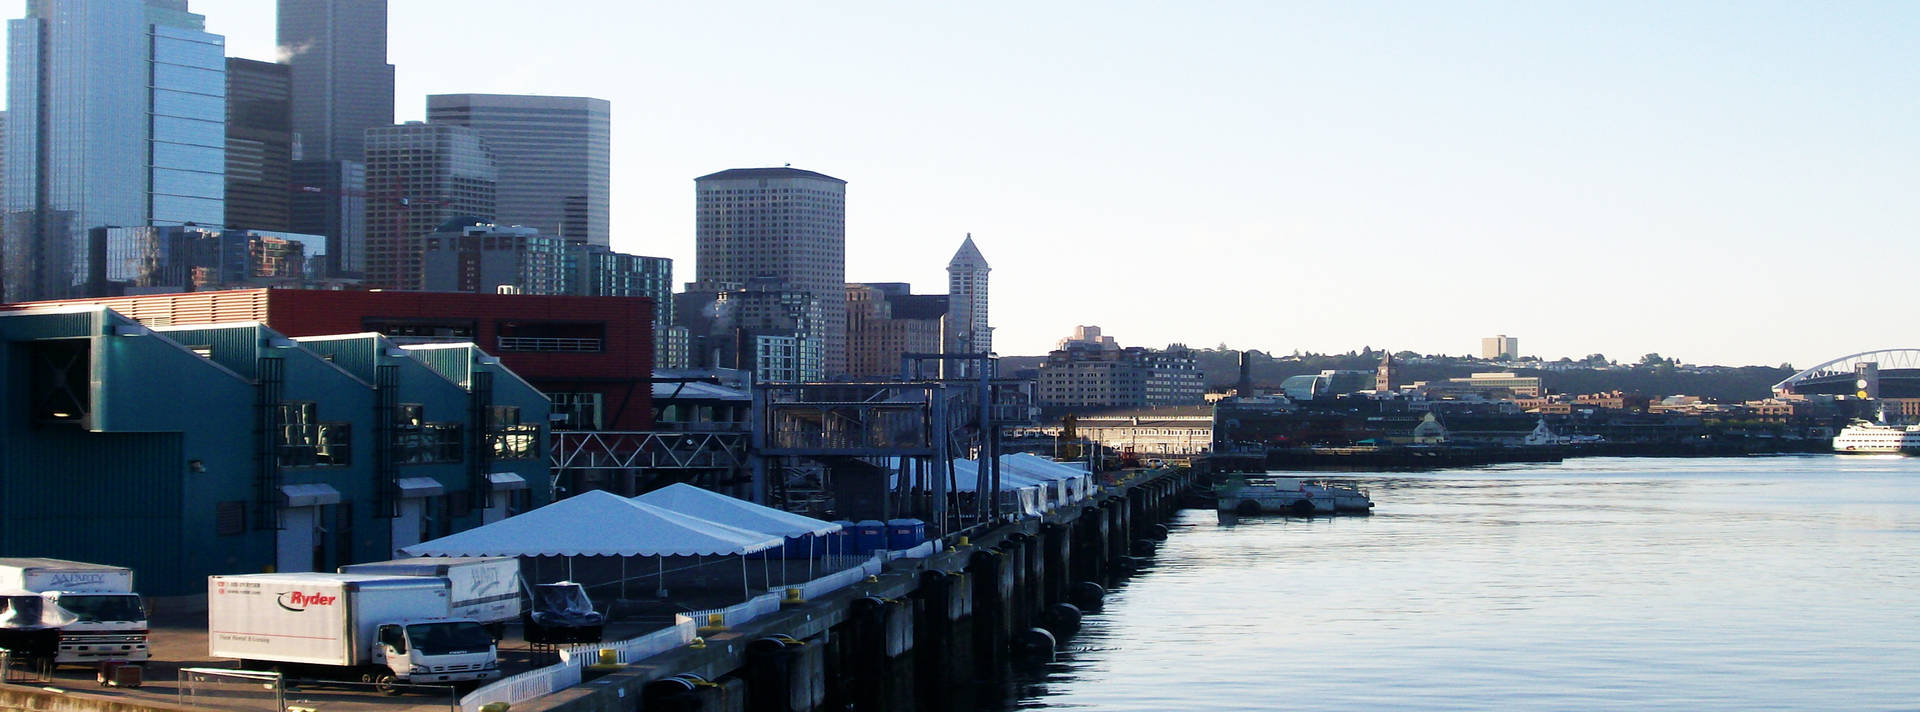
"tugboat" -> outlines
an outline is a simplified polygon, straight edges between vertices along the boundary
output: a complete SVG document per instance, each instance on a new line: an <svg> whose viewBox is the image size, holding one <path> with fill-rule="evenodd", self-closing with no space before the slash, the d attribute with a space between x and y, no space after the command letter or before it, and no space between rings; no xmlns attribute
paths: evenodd
<svg viewBox="0 0 1920 712"><path fill-rule="evenodd" d="M1251 477L1236 475L1216 487L1217 507L1220 511L1244 515L1279 513L1297 516L1311 516L1325 514L1369 514L1374 506L1367 491L1362 489L1321 483L1307 483L1295 478L1275 477Z"/></svg>

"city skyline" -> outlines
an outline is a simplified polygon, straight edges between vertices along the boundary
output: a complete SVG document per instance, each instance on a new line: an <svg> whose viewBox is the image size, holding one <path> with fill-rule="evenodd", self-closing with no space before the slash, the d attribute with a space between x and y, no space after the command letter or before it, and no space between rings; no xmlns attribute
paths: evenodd
<svg viewBox="0 0 1920 712"><path fill-rule="evenodd" d="M391 41L399 120L424 118L426 94L471 92L590 96L614 103L612 247L693 264L692 178L725 168L790 164L849 180L847 281L903 281L937 292L953 239L969 232L994 257L996 301L1047 308L997 311L994 325L1001 354L1038 354L1075 324L1100 324L1132 343L1340 352L1362 346L1462 354L1487 333L1523 336L1527 355L1631 358L1654 351L1695 363L1801 364L1905 341L1834 313L1872 290L1857 264L1909 260L1918 249L1897 238L1916 213L1903 198L1916 183L1911 95L1913 9L1889 5L1700 7L1629 4L1600 8L1215 5L1201 8L1047 6L1005 24L1013 8L896 8L860 16L763 5L647 9L589 3L524 14L503 2L460 3L470 22L474 46L514 46L516 36L570 37L547 53L450 54L428 43ZM236 57L273 60L273 3L197 0L190 6ZM391 37L423 37L447 22L444 3L401 3L392 8ZM1813 260L1793 256L1812 245L1828 252Z"/></svg>

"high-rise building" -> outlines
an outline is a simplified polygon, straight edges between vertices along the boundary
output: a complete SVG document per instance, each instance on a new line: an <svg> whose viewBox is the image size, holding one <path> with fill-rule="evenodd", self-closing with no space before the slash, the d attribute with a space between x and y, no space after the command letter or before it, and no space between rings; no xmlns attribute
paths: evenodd
<svg viewBox="0 0 1920 712"><path fill-rule="evenodd" d="M499 224L527 226L567 240L609 246L610 174L610 104L606 100L581 97L479 94L430 95L427 99L427 122L466 126L478 133L493 151L499 170L496 217Z"/></svg>
<svg viewBox="0 0 1920 712"><path fill-rule="evenodd" d="M278 0L277 41L283 61L291 67L293 130L298 133L302 150L299 160L338 160L365 161L364 131L394 124L394 67L387 62L387 0Z"/></svg>
<svg viewBox="0 0 1920 712"><path fill-rule="evenodd" d="M290 114L290 73L287 65L236 58L226 58L227 125L226 144L225 225L229 227L282 232L290 230L289 214L293 143Z"/></svg>
<svg viewBox="0 0 1920 712"><path fill-rule="evenodd" d="M855 283L846 285L848 312L848 376L888 379L901 377L903 355L909 353L942 353L942 336L950 319L949 295L913 295L907 283Z"/></svg>
<svg viewBox="0 0 1920 712"><path fill-rule="evenodd" d="M992 351L992 330L989 324L989 301L988 278L990 267L969 234L946 267L950 278L947 302L950 318L949 335L950 351L960 353L984 353Z"/></svg>
<svg viewBox="0 0 1920 712"><path fill-rule="evenodd" d="M818 173L786 167L727 170L696 178L696 282L742 282L767 276L784 281L786 288L811 294L817 301L824 328L820 329L825 374L831 376L847 373L847 319L845 284L845 181Z"/></svg>
<svg viewBox="0 0 1920 712"><path fill-rule="evenodd" d="M1508 360L1517 358L1519 354L1517 337L1509 337L1503 334L1492 337L1482 338L1482 358L1490 360Z"/></svg>
<svg viewBox="0 0 1920 712"><path fill-rule="evenodd" d="M422 239L420 290L439 292L500 293L552 295L568 293L570 255L565 241L529 227L501 226L470 218L455 218Z"/></svg>
<svg viewBox="0 0 1920 712"><path fill-rule="evenodd" d="M5 247L5 301L89 296L102 293L106 245L95 242L96 228L186 224L218 225L224 221L226 91L224 38L204 31L204 17L189 12L186 0L66 0L28 3L27 17L9 21L7 176Z"/></svg>
<svg viewBox="0 0 1920 712"><path fill-rule="evenodd" d="M813 294L792 288L778 277L761 277L738 283L697 281L686 285L685 291L674 299L677 322L689 330L689 366L695 368L728 368L752 371L755 382L789 383L819 381L823 376L823 342L818 333L824 319L817 299Z"/></svg>
<svg viewBox="0 0 1920 712"><path fill-rule="evenodd" d="M289 213L290 228L295 232L325 236L327 240L328 274L338 277L358 279L364 275L367 207L365 167L361 162L317 160L292 162Z"/></svg>
<svg viewBox="0 0 1920 712"><path fill-rule="evenodd" d="M474 130L458 125L411 122L401 125L371 128L366 131L366 181L368 198L365 285L374 289L421 290L421 253L424 239L452 217L471 217L492 223L495 210L497 172L492 153Z"/></svg>
<svg viewBox="0 0 1920 712"><path fill-rule="evenodd" d="M195 226L96 227L107 248L104 275L106 296L123 296L158 293L202 291L255 287L314 288L334 284L326 278L325 237L282 232Z"/></svg>

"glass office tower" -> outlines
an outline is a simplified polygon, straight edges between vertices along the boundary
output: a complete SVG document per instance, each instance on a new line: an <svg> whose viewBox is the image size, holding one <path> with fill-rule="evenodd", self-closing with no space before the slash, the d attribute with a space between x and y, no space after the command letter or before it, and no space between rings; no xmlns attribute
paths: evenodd
<svg viewBox="0 0 1920 712"><path fill-rule="evenodd" d="M29 0L26 17L9 22L6 224L4 248L5 301L100 296L106 291L104 232L93 228L187 224L219 225L224 219L225 70L223 37L204 32L204 17L188 12L186 0Z"/></svg>

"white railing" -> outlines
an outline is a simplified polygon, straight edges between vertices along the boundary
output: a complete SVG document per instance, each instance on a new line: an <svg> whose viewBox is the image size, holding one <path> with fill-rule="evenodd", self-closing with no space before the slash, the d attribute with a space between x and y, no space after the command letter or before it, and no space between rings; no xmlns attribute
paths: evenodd
<svg viewBox="0 0 1920 712"><path fill-rule="evenodd" d="M715 625L730 628L743 624L761 616L778 611L781 598L779 593L768 593L726 608L700 610L676 615L676 623L689 622L702 627Z"/></svg>
<svg viewBox="0 0 1920 712"><path fill-rule="evenodd" d="M904 550L895 550L887 552L889 560L904 558L912 558L917 559L928 558L939 550L937 541L927 541L917 546Z"/></svg>
<svg viewBox="0 0 1920 712"><path fill-rule="evenodd" d="M482 705L498 701L514 705L580 684L583 667L601 662L600 650L615 650L615 663L631 664L691 643L699 627L718 621L722 625L731 628L778 611L786 586L769 593L729 607L676 614L673 626L633 638L611 643L590 643L561 648L559 663L505 678L475 690L460 699L461 712L477 712ZM799 585L803 598L812 598L844 588L881 572L888 553L882 552L869 557L858 565ZM935 552L935 542L927 542L918 548L890 553L895 559L904 556L923 558Z"/></svg>
<svg viewBox="0 0 1920 712"><path fill-rule="evenodd" d="M878 575L884 566L880 553L869 557L858 566L852 567L814 579L798 586L802 592L801 597L810 600L814 599L850 586L870 576Z"/></svg>
<svg viewBox="0 0 1920 712"><path fill-rule="evenodd" d="M514 337L502 336L497 338L497 347L503 351L575 352L601 352L602 340L597 338L557 337Z"/></svg>
<svg viewBox="0 0 1920 712"><path fill-rule="evenodd" d="M601 662L600 650L615 650L615 662L622 664L633 663L690 643L695 637L696 628L691 621L676 621L672 627L661 629L648 634L612 643L587 643L560 649L559 654L563 664L589 665Z"/></svg>
<svg viewBox="0 0 1920 712"><path fill-rule="evenodd" d="M514 705L578 685L582 678L582 669L580 665L563 662L505 678L475 690L460 699L461 712L478 712L483 705L495 702L501 702Z"/></svg>

